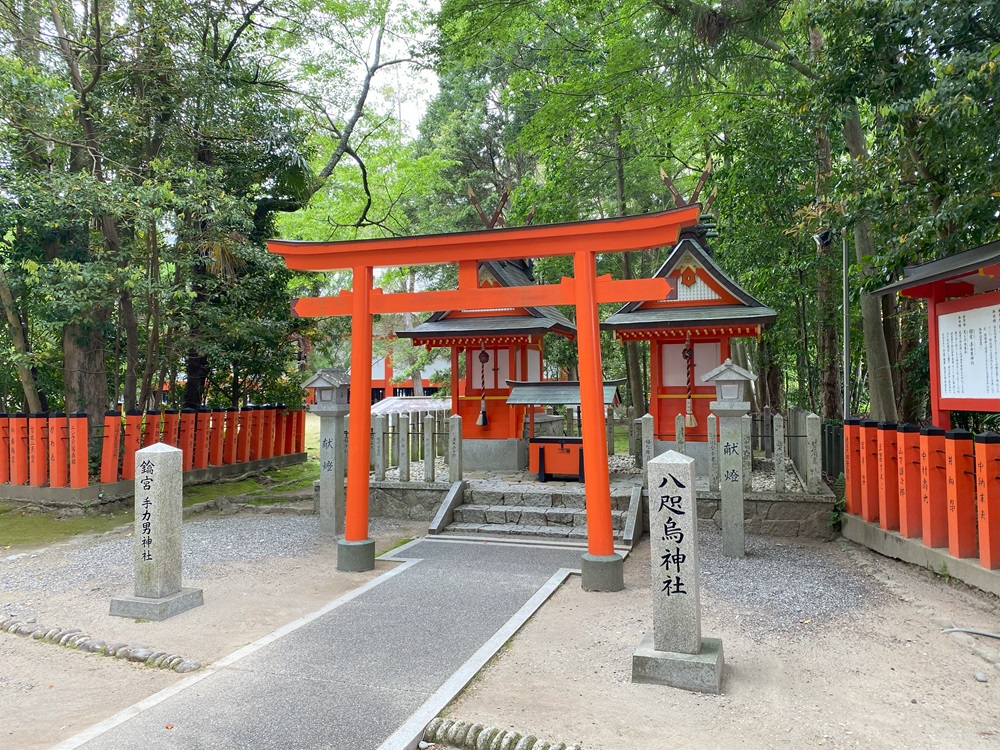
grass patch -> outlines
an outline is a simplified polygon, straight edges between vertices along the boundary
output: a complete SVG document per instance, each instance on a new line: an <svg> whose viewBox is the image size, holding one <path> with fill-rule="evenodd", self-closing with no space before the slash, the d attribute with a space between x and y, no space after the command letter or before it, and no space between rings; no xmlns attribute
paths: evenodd
<svg viewBox="0 0 1000 750"><path fill-rule="evenodd" d="M406 544L414 540L412 538L404 537L399 540L387 548L381 551L382 552L377 552L375 556L378 557L385 554Z"/></svg>
<svg viewBox="0 0 1000 750"><path fill-rule="evenodd" d="M222 496L235 496L252 495L256 493L265 493L272 489L281 492L305 488L318 478L319 472L318 461L308 461L305 463L288 466L237 482L227 482L203 484L183 488L184 498L183 502L184 506L210 501Z"/></svg>
<svg viewBox="0 0 1000 750"><path fill-rule="evenodd" d="M59 518L40 512L24 510L16 510L8 507L3 513L3 522L0 526L0 547L42 546L83 534L102 533L133 522L133 515L129 512L100 515Z"/></svg>

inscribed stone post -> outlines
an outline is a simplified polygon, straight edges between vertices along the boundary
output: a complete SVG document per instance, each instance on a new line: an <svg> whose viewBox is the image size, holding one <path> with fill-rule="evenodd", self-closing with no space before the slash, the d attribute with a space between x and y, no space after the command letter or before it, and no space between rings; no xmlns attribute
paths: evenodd
<svg viewBox="0 0 1000 750"><path fill-rule="evenodd" d="M564 431L566 436L573 436L573 412L570 406L565 406L564 416L565 424Z"/></svg>
<svg viewBox="0 0 1000 750"><path fill-rule="evenodd" d="M411 433L408 435L410 450L410 455L411 463L420 461L421 436L420 431L422 423L422 414L418 412L412 416L410 423L410 429Z"/></svg>
<svg viewBox="0 0 1000 750"><path fill-rule="evenodd" d="M718 491L720 486L718 428L718 418L712 413L707 419L707 425L709 452L709 485L710 491Z"/></svg>
<svg viewBox="0 0 1000 750"><path fill-rule="evenodd" d="M767 459L771 458L773 454L773 425L771 409L768 405L763 408L763 421L762 428L764 454Z"/></svg>
<svg viewBox="0 0 1000 750"><path fill-rule="evenodd" d="M649 506L653 611L653 632L645 636L633 656L632 677L633 682L657 683L700 692L716 693L720 692L723 667L722 643L718 639L702 638L701 632L695 460L674 451L667 452L648 461L649 479Z"/></svg>
<svg viewBox="0 0 1000 750"><path fill-rule="evenodd" d="M386 449L387 451L387 420L385 415L378 415L373 421L374 428L373 447L373 458L376 481L385 481L387 462Z"/></svg>
<svg viewBox="0 0 1000 750"><path fill-rule="evenodd" d="M626 422L628 426L628 446L629 454L636 457L638 454L636 443L636 428L635 411L634 407L630 406L626 408Z"/></svg>
<svg viewBox="0 0 1000 750"><path fill-rule="evenodd" d="M182 588L181 581L182 470L183 464L183 451L160 442L135 452L135 511L134 550L135 596L112 599L110 609L110 615L160 621L204 603L202 589Z"/></svg>
<svg viewBox="0 0 1000 750"><path fill-rule="evenodd" d="M675 418L675 439L676 451L682 454L686 452L686 435L685 418L684 414L677 414Z"/></svg>
<svg viewBox="0 0 1000 750"><path fill-rule="evenodd" d="M745 414L742 418L741 422L742 432L742 444L745 448L742 452L743 466L743 473L744 483L748 486L751 479L752 472L753 444L751 436L752 431L753 419L749 414Z"/></svg>
<svg viewBox="0 0 1000 750"><path fill-rule="evenodd" d="M429 482L435 482L435 459L436 457L434 448L435 440L435 428L436 420L434 414L428 413L424 418L424 481Z"/></svg>
<svg viewBox="0 0 1000 750"><path fill-rule="evenodd" d="M649 461L652 460L654 453L654 428L652 415L648 413L639 420L641 424L641 452L644 481L645 486L649 489L649 476L648 471Z"/></svg>
<svg viewBox="0 0 1000 750"><path fill-rule="evenodd" d="M389 466L399 466L401 441L399 420L400 416L398 413L392 413L389 418L390 442Z"/></svg>
<svg viewBox="0 0 1000 750"><path fill-rule="evenodd" d="M409 415L404 413L399 415L398 422L398 432L401 437L402 443L398 452L399 460L398 459L399 482L408 482L410 479L410 464L409 435L410 420Z"/></svg>
<svg viewBox="0 0 1000 750"><path fill-rule="evenodd" d="M449 430L448 462L449 470L449 481L452 483L461 481L463 477L462 422L462 417L459 415L454 415L448 418Z"/></svg>
<svg viewBox="0 0 1000 750"><path fill-rule="evenodd" d="M437 436L436 445L436 455L442 457L447 455L447 443L445 435L446 431L446 425L445 416L443 411L439 411L435 413L435 431Z"/></svg>
<svg viewBox="0 0 1000 750"><path fill-rule="evenodd" d="M695 460L674 451L667 451L649 462L649 510L652 565L654 644L656 650L692 654L700 653L701 645L699 569L697 539L697 506L695 494Z"/></svg>
<svg viewBox="0 0 1000 750"><path fill-rule="evenodd" d="M344 428L344 417L340 415L320 414L320 494L319 503L320 529L323 534L341 535L344 531L345 505L346 498L344 486L345 463L343 458L345 449Z"/></svg>
<svg viewBox="0 0 1000 750"><path fill-rule="evenodd" d="M611 456L615 455L614 407L608 404L606 411L607 448L608 455Z"/></svg>
<svg viewBox="0 0 1000 750"><path fill-rule="evenodd" d="M785 430L783 417L779 414L775 414L773 418L774 451L775 487L775 492L784 492L786 471L785 462Z"/></svg>
<svg viewBox="0 0 1000 750"><path fill-rule="evenodd" d="M822 422L819 416L812 413L808 413L805 420L806 426L806 461L807 467L806 474L807 492L818 493L822 490L821 426Z"/></svg>
<svg viewBox="0 0 1000 750"><path fill-rule="evenodd" d="M721 428L720 474L723 554L728 557L745 557L744 506L744 465L743 454L745 449L749 449L749 441L743 442L743 429L745 412L741 415L728 415L726 409L717 407L718 402L713 402L713 409L719 415Z"/></svg>

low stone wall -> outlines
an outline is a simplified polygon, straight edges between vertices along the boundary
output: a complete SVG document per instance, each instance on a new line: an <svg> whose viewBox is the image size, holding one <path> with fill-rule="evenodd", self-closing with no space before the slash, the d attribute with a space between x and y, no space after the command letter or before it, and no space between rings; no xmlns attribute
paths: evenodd
<svg viewBox="0 0 1000 750"><path fill-rule="evenodd" d="M833 540L838 534L831 524L834 511L834 497L827 495L756 493L746 493L744 505L745 530L747 534L780 537L801 537L820 540ZM698 519L712 522L721 530L720 493L698 493Z"/></svg>
<svg viewBox="0 0 1000 750"><path fill-rule="evenodd" d="M371 515L380 517L431 522L452 486L449 482L413 482L371 481L369 491L370 502L369 511ZM319 496L318 481L314 486L314 495L318 508Z"/></svg>
<svg viewBox="0 0 1000 750"><path fill-rule="evenodd" d="M134 492L134 480L109 483L96 483L83 488L67 488L33 487L25 485L0 485L0 500L11 500L43 509L76 512L100 511L103 506L132 499ZM248 473L280 468L303 463L307 460L307 453L297 453L282 456L202 469L191 470L183 473L184 486L203 484Z"/></svg>

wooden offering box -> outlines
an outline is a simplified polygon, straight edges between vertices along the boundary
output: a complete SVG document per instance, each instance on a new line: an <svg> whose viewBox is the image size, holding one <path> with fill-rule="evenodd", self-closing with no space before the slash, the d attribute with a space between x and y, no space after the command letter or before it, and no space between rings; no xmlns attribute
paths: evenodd
<svg viewBox="0 0 1000 750"><path fill-rule="evenodd" d="M529 439L529 471L537 473L539 482L545 482L554 475L566 475L584 482L583 445L582 437L552 436L548 437L537 437Z"/></svg>

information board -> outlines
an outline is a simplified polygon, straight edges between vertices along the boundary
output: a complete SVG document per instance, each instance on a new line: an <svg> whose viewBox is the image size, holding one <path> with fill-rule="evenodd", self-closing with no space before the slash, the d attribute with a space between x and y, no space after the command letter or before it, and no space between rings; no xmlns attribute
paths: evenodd
<svg viewBox="0 0 1000 750"><path fill-rule="evenodd" d="M973 400L1000 399L1000 303L992 305L945 313L938 315L938 342L940 389L941 399L969 399ZM993 300L995 295L987 295Z"/></svg>

